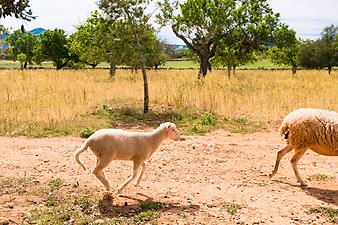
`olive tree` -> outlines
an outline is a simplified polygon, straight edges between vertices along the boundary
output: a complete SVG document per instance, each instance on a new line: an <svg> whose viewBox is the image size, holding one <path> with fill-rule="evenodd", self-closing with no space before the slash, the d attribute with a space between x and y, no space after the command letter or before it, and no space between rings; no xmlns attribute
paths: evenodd
<svg viewBox="0 0 338 225"><path fill-rule="evenodd" d="M162 11L158 16L158 21L163 25L170 25L176 36L182 40L195 55L199 58L200 66L198 74L198 78L205 77L210 66L209 60L215 56L217 50L222 42L230 49L235 42L228 42L233 38L228 38L229 36L233 37L234 32L247 34L242 38L249 38L249 41L253 47L257 47L261 44L266 42L274 29L278 24L278 14L274 14L272 10L269 6L267 0L256 1L248 0L187 0L182 2L166 0L160 4Z"/></svg>

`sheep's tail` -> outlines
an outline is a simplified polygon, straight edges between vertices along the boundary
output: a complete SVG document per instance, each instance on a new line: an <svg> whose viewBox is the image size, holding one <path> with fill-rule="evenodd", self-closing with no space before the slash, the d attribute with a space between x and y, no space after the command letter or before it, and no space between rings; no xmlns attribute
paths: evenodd
<svg viewBox="0 0 338 225"><path fill-rule="evenodd" d="M288 123L284 121L283 121L279 129L280 136L281 136L285 139L287 140L288 139L289 131L290 128Z"/></svg>
<svg viewBox="0 0 338 225"><path fill-rule="evenodd" d="M77 150L74 156L75 160L78 164L82 166L82 167L86 172L86 168L85 165L81 162L79 156L80 158L80 154L87 150L87 149L89 145L89 141L87 139L84 144Z"/></svg>

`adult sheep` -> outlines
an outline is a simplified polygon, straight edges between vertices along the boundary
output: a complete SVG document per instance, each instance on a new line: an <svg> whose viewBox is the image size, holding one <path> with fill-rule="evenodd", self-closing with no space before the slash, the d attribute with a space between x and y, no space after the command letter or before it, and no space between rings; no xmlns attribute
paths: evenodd
<svg viewBox="0 0 338 225"><path fill-rule="evenodd" d="M135 186L138 186L145 171L146 164L145 163L158 148L163 141L167 139L171 139L177 141L180 139L180 135L174 123L167 122L162 124L157 128L150 132L130 132L119 129L102 129L97 131L89 137L75 154L75 161L82 166L85 171L86 168L79 158L80 154L86 150L89 147L95 155L97 159L96 165L92 172L106 188L109 192L111 189L110 185L104 174L103 169L110 164L111 160L129 160L133 161L133 175L117 189L119 194L132 180L136 179Z"/></svg>
<svg viewBox="0 0 338 225"><path fill-rule="evenodd" d="M283 135L287 142L287 146L285 147L277 153L277 158L273 172L269 175L270 179L277 172L280 161L284 155L294 149L295 153L291 159L291 163L298 182L303 186L307 186L306 185L300 176L297 167L297 163L307 150L309 149L321 155L332 156L338 156L338 113L321 109L301 108L289 113L284 119L279 130L281 137Z"/></svg>

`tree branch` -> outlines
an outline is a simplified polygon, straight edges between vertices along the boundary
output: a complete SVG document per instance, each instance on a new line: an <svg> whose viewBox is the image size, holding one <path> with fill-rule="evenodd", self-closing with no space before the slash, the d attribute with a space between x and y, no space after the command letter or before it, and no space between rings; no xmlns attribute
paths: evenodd
<svg viewBox="0 0 338 225"><path fill-rule="evenodd" d="M188 41L183 35L179 34L175 28L175 23L173 26L172 24L172 29L176 36L182 40L184 41L184 42L189 48L190 49L196 54L200 56L201 56L201 52L197 49L189 42Z"/></svg>

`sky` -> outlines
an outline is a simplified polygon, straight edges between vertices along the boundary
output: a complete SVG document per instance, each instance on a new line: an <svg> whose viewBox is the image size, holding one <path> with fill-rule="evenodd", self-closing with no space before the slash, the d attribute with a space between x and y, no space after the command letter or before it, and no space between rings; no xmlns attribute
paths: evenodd
<svg viewBox="0 0 338 225"><path fill-rule="evenodd" d="M37 19L30 21L30 22L8 17L0 19L0 23L13 30L19 29L23 23L27 31L40 27L46 29L60 28L64 30L69 34L73 33L76 29L75 27L85 20L86 18L90 16L90 12L97 9L96 0L30 0L30 4L33 14L37 16ZM324 27L333 24L337 26L338 24L338 0L269 0L270 5L275 13L281 13L281 21L287 24L296 31L298 37L302 39L317 39ZM172 44L182 44L183 42L175 36L169 27L164 27L159 33L160 38Z"/></svg>

